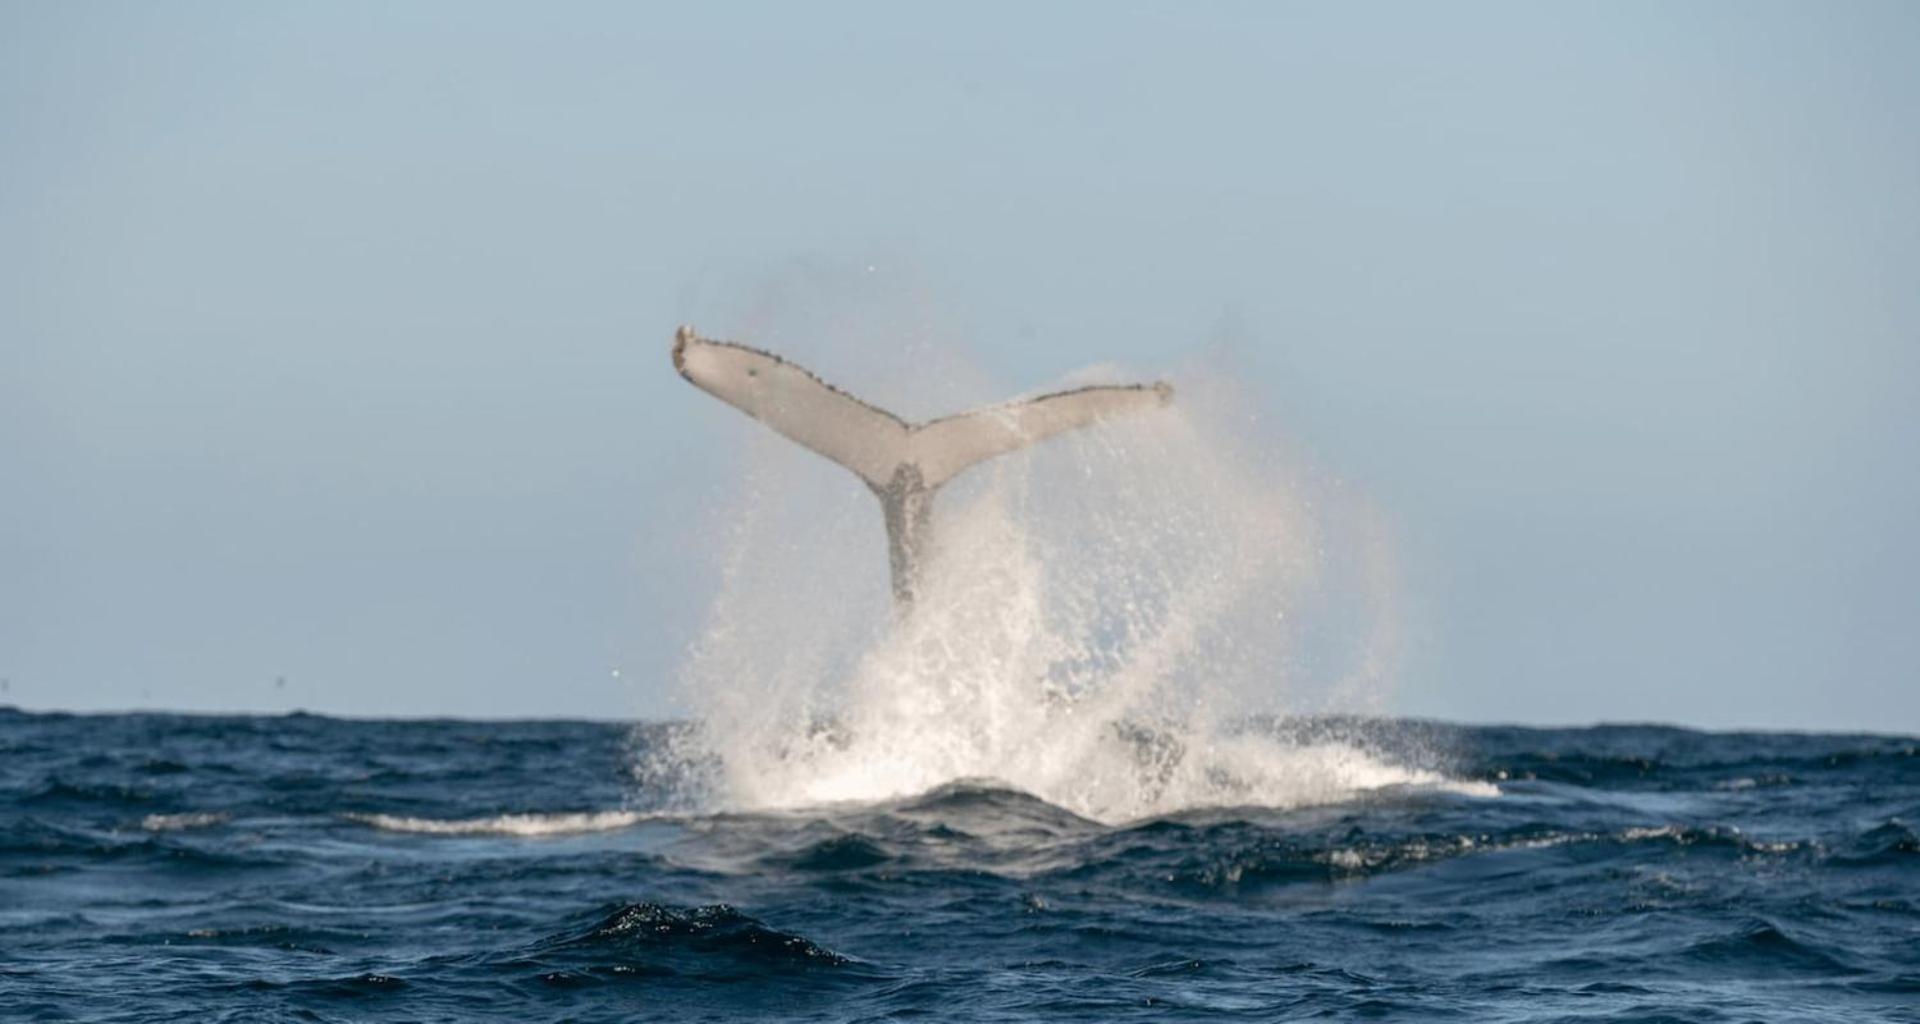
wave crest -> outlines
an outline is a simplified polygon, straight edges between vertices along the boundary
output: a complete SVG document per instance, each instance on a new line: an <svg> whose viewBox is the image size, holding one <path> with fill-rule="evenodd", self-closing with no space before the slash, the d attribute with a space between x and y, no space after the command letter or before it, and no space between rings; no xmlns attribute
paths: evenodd
<svg viewBox="0 0 1920 1024"><path fill-rule="evenodd" d="M213 827L231 821L231 815L224 812L189 812L173 814L151 814L142 819L141 826L145 831L155 832L180 831Z"/></svg>
<svg viewBox="0 0 1920 1024"><path fill-rule="evenodd" d="M659 816L650 812L618 811L563 813L519 813L459 819L439 819L371 813L355 813L344 815L347 819L385 831L456 836L490 835L534 837L607 831L623 829Z"/></svg>

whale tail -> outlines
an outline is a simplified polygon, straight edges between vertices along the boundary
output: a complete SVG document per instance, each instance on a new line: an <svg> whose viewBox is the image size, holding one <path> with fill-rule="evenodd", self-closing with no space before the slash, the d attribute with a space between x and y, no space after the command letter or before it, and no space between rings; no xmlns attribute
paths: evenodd
<svg viewBox="0 0 1920 1024"><path fill-rule="evenodd" d="M689 326L676 331L672 354L674 367L689 382L741 410L796 443L856 473L881 501L888 535L892 588L897 609L910 608L930 532L932 499L938 488L979 462L1109 418L1163 406L1171 400L1172 387L1165 383L1085 387L1019 400L915 424L839 390L804 369L773 354L739 344L702 338Z"/></svg>

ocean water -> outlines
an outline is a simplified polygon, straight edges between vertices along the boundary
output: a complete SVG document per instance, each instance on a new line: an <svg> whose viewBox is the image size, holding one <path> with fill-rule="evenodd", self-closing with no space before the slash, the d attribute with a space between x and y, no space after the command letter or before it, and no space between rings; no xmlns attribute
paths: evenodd
<svg viewBox="0 0 1920 1024"><path fill-rule="evenodd" d="M1910 737L1696 732L1666 727L1498 728L1362 719L1240 721L1219 731L1320 780L1266 800L1257 786L1190 808L1146 801L1149 813L1093 815L989 778L955 780L883 798L754 808L715 791L685 725L45 714L0 709L0 1021L367 1021L1448 1019L1482 1021L1920 1020L1920 742ZM1148 770L1113 784L1151 787L1182 754L1145 727L1113 731Z"/></svg>

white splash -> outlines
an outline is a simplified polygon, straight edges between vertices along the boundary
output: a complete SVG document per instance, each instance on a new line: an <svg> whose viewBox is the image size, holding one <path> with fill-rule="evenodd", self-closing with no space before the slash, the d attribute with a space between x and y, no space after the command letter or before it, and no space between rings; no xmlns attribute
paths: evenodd
<svg viewBox="0 0 1920 1024"><path fill-rule="evenodd" d="M627 828L656 816L647 813L628 811L604 811L599 812L542 814L512 814L462 819L438 819L377 814L347 814L345 818L386 831L443 835L501 835L533 837L605 831Z"/></svg>
<svg viewBox="0 0 1920 1024"><path fill-rule="evenodd" d="M1305 474L1280 451L1245 442L1247 420L1229 384L1202 378L1178 380L1179 397L1164 415L1107 424L973 470L940 494L935 514L936 543L913 614L897 621L887 614L880 518L867 492L840 470L760 432L738 514L722 544L721 588L683 674L688 709L703 723L696 757L716 766L711 801L729 809L782 808L908 796L958 779L991 778L1088 817L1112 822L1213 805L1292 806L1341 800L1380 787L1451 786L1439 773L1400 764L1365 745L1291 742L1237 725L1253 712L1373 711L1394 654L1393 571L1384 532L1365 503Z"/></svg>

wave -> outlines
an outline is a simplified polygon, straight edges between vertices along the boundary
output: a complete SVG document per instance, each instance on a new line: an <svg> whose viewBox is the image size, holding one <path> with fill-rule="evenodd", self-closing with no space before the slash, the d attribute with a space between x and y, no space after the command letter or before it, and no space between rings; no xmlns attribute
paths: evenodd
<svg viewBox="0 0 1920 1024"><path fill-rule="evenodd" d="M867 869L888 862L894 855L876 839L862 834L854 833L837 836L810 844L798 851L781 859L787 869L806 872L834 872Z"/></svg>
<svg viewBox="0 0 1920 1024"><path fill-rule="evenodd" d="M1795 939L1772 922L1757 917L1735 932L1711 937L1694 943L1679 951L1678 956L1685 960L1705 965L1772 972L1799 971L1828 975L1852 973L1855 969L1834 954L1814 944Z"/></svg>
<svg viewBox="0 0 1920 1024"><path fill-rule="evenodd" d="M779 978L806 988L861 983L879 976L865 963L827 948L798 933L780 930L727 904L676 906L644 902L613 905L576 918L573 926L520 947L483 958L490 970L525 973L546 988L571 989L641 982L657 997L670 990L659 987L691 984L704 988L712 983L750 983L757 987Z"/></svg>
<svg viewBox="0 0 1920 1024"><path fill-rule="evenodd" d="M663 816L652 812L626 811L563 813L517 813L461 819L439 819L371 813L348 813L344 818L385 831L454 836L493 835L535 837L619 830Z"/></svg>
<svg viewBox="0 0 1920 1024"><path fill-rule="evenodd" d="M587 927L552 937L545 943L548 947L609 952L632 956L643 953L682 952L707 957L716 955L753 961L766 966L843 966L853 960L823 947L801 935L780 931L725 904L679 908L650 903L636 903L619 907Z"/></svg>
<svg viewBox="0 0 1920 1024"><path fill-rule="evenodd" d="M1114 847L1104 855L1115 862L1127 860L1129 871L1139 877L1162 878L1195 894L1238 893L1267 887L1355 880L1467 857L1505 857L1570 847L1612 851L1581 854L1579 860L1602 862L1640 850L1695 848L1700 854L1774 863L1818 855L1810 842L1757 840L1725 827L1633 826L1607 831L1548 829L1526 825L1503 831L1370 836L1359 834L1353 822L1344 818L1333 832L1316 836L1254 826L1241 820L1196 827L1165 821L1114 833Z"/></svg>
<svg viewBox="0 0 1920 1024"><path fill-rule="evenodd" d="M151 814L142 819L141 828L146 831L157 832L180 831L213 827L231 821L231 815L224 812L189 812L173 814Z"/></svg>
<svg viewBox="0 0 1920 1024"><path fill-rule="evenodd" d="M1913 858L1920 855L1920 834L1899 819L1890 819L1877 826L1858 835L1838 859L1839 863L1854 867L1900 866L1911 864Z"/></svg>

